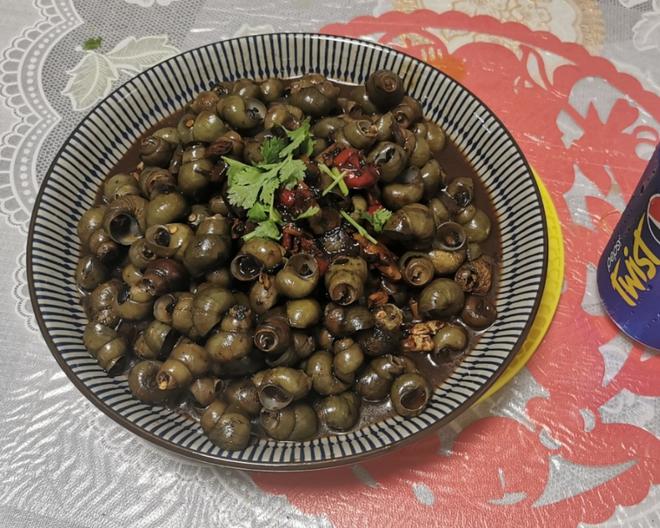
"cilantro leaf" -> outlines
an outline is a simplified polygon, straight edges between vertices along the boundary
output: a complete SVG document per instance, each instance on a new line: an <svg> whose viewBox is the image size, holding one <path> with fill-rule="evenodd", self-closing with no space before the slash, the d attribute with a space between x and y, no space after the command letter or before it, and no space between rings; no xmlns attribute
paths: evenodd
<svg viewBox="0 0 660 528"><path fill-rule="evenodd" d="M279 151L279 158L284 158L295 153L302 146L301 153L309 156L313 150L313 140L310 131L310 119L306 118L298 128L294 130L286 132L291 143Z"/></svg>
<svg viewBox="0 0 660 528"><path fill-rule="evenodd" d="M295 220L299 220L303 219L308 218L315 215L320 212L320 208L317 206L312 206L307 209L307 210L295 217Z"/></svg>
<svg viewBox="0 0 660 528"><path fill-rule="evenodd" d="M383 207L381 207L373 213L363 212L361 218L365 219L371 223L374 229L374 231L378 233L381 232L384 226L392 215L391 211Z"/></svg>
<svg viewBox="0 0 660 528"><path fill-rule="evenodd" d="M235 159L228 157L223 157L223 159L229 166L230 170L232 169L237 170L241 170L254 169L255 167L251 165L247 164Z"/></svg>
<svg viewBox="0 0 660 528"><path fill-rule="evenodd" d="M248 210L247 217L250 220L254 222L260 222L265 220L269 217L265 207L261 203L257 202L253 207Z"/></svg>
<svg viewBox="0 0 660 528"><path fill-rule="evenodd" d="M283 161L279 169L279 178L280 184L285 186L287 188L291 188L304 179L306 167L305 163L301 160L288 158Z"/></svg>
<svg viewBox="0 0 660 528"><path fill-rule="evenodd" d="M340 211L341 216L355 228L358 233L374 244L378 244L378 241L370 235L366 229L356 221L347 213L344 211Z"/></svg>
<svg viewBox="0 0 660 528"><path fill-rule="evenodd" d="M231 204L248 209L254 206L258 198L261 187L260 181L262 177L262 171L256 167L251 166L230 158L223 158L228 165L228 199Z"/></svg>
<svg viewBox="0 0 660 528"><path fill-rule="evenodd" d="M259 185L260 186L259 193L259 200L265 205L270 206L270 203L274 201L274 194L280 184L279 177L279 167L275 167L262 173Z"/></svg>
<svg viewBox="0 0 660 528"><path fill-rule="evenodd" d="M98 36L94 37L91 37L85 40L82 46L82 49L87 51L91 50L95 50L101 47L102 43L102 37Z"/></svg>
<svg viewBox="0 0 660 528"><path fill-rule="evenodd" d="M256 228L252 231L243 236L243 239L247 241L249 239L258 237L261 238L268 238L278 240L281 238L281 234L277 225L274 221L270 220L266 220L259 223Z"/></svg>
<svg viewBox="0 0 660 528"><path fill-rule="evenodd" d="M286 148L287 142L283 138L275 137L270 137L263 142L260 148L261 155L262 155L264 164L272 164L278 162L280 158L280 153L285 146Z"/></svg>
<svg viewBox="0 0 660 528"><path fill-rule="evenodd" d="M269 212L269 219L279 224L283 223L282 222L282 218L278 210L272 205Z"/></svg>

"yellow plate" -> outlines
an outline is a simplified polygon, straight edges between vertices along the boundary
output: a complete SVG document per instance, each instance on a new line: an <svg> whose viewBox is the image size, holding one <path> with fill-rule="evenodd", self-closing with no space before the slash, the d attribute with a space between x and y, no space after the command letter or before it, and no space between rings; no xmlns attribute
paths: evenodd
<svg viewBox="0 0 660 528"><path fill-rule="evenodd" d="M563 239L558 215L551 198L541 179L534 173L543 202L546 218L548 237L548 266L546 279L539 308L526 339L521 348L503 373L479 400L480 402L491 396L509 382L524 366L532 356L540 344L551 322L558 305L563 284L564 270L564 256Z"/></svg>

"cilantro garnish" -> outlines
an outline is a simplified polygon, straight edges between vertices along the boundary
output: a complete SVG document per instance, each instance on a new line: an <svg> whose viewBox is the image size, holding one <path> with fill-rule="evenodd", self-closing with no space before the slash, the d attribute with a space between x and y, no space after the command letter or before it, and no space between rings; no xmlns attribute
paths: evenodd
<svg viewBox="0 0 660 528"><path fill-rule="evenodd" d="M266 220L259 223L256 228L242 237L246 241L252 238L258 237L263 238L268 238L278 240L282 237L278 225L274 221L270 220Z"/></svg>
<svg viewBox="0 0 660 528"><path fill-rule="evenodd" d="M340 211L341 216L353 226L357 231L361 235L374 244L378 244L378 241L369 234L365 228L352 218L349 214L344 211Z"/></svg>
<svg viewBox="0 0 660 528"><path fill-rule="evenodd" d="M85 40L82 46L82 49L88 51L97 49L101 47L103 38L97 35L96 37L91 37Z"/></svg>
<svg viewBox="0 0 660 528"><path fill-rule="evenodd" d="M308 218L315 215L320 212L320 208L317 206L311 206L305 211L297 216L296 216L295 220L299 220L303 219Z"/></svg>
<svg viewBox="0 0 660 528"><path fill-rule="evenodd" d="M256 166L248 165L230 158L222 158L228 163L228 198L231 204L247 209L248 211L258 203L269 210L274 198L275 191L281 186L290 188L305 178L305 164L300 160L294 160L289 156L278 163L265 165L261 164Z"/></svg>
<svg viewBox="0 0 660 528"><path fill-rule="evenodd" d="M269 215L268 210L260 203L256 203L252 208L248 210L247 215L248 219L254 222L261 222L267 219Z"/></svg>
<svg viewBox="0 0 660 528"><path fill-rule="evenodd" d="M365 219L371 223L374 229L374 231L378 233L381 232L384 226L391 216L392 212L385 208L381 207L373 213L364 212L361 214L361 218Z"/></svg>
<svg viewBox="0 0 660 528"><path fill-rule="evenodd" d="M318 164L320 170L332 178L333 182L327 187L323 190L322 195L324 196L332 190L336 186L338 186L340 191L344 196L348 196L349 190L345 182L344 183L345 172L341 172L335 166L331 169L323 163Z"/></svg>
<svg viewBox="0 0 660 528"><path fill-rule="evenodd" d="M246 209L248 219L259 224L254 230L242 237L246 240L255 237L279 239L281 235L278 225L283 221L275 206L275 198L277 190L283 187L289 190L304 179L306 166L302 160L292 157L297 153L309 155L313 149L313 139L310 133L310 122L307 118L298 129L286 132L287 138L268 137L261 145L262 162L255 165L249 165L231 158L223 158L228 166L228 187L227 198L231 204ZM306 218L316 213L311 207L297 218Z"/></svg>
<svg viewBox="0 0 660 528"><path fill-rule="evenodd" d="M276 223L281 224L282 222L282 218L279 212L274 206L272 204L269 213L269 219Z"/></svg>
<svg viewBox="0 0 660 528"><path fill-rule="evenodd" d="M279 153L280 158L283 158L294 153L300 149L301 154L304 154L308 156L313 152L313 140L310 131L310 121L307 117L297 129L291 131L287 130L287 135L290 141L289 145L283 148Z"/></svg>
<svg viewBox="0 0 660 528"><path fill-rule="evenodd" d="M230 158L223 158L228 165L228 200L234 205L249 209L253 207L257 201L263 184L263 170L258 167L252 166Z"/></svg>
<svg viewBox="0 0 660 528"><path fill-rule="evenodd" d="M295 160L289 156L278 163L270 164L248 165L230 158L224 158L228 165L228 199L231 204L247 209L248 219L257 222L271 222L261 230L265 234L252 236L267 236L271 238L279 238L279 231L276 223L281 220L274 206L276 190L283 186L290 189L305 178L305 164L300 160Z"/></svg>
<svg viewBox="0 0 660 528"><path fill-rule="evenodd" d="M280 153L288 143L284 138L274 137L270 137L263 141L260 149L263 159L263 163L268 164L279 162L280 157Z"/></svg>

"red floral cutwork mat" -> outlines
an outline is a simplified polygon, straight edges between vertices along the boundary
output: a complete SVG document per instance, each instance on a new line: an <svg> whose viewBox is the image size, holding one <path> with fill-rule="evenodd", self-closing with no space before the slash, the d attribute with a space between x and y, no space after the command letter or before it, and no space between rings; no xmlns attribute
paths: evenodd
<svg viewBox="0 0 660 528"><path fill-rule="evenodd" d="M466 421L451 444L444 441L453 435L430 435L410 446L349 468L293 476L254 474L255 481L267 491L284 494L303 511L326 515L336 526L576 526L579 522L596 523L610 519L617 505L640 504L654 484L660 484L660 419L654 409L660 408L660 356L626 341L600 309L594 279L598 256L646 164L644 159L660 140L660 99L602 57L594 57L579 45L563 43L551 34L531 31L523 25L451 12L440 14L425 10L405 14L393 11L378 17L359 17L348 23L325 26L322 33L371 38L428 61L452 75L478 95L507 125L550 191L562 222L566 253L565 290L552 326L528 367L526 396L512 396L510 405L519 409ZM472 36L448 48L446 38L460 34Z"/></svg>

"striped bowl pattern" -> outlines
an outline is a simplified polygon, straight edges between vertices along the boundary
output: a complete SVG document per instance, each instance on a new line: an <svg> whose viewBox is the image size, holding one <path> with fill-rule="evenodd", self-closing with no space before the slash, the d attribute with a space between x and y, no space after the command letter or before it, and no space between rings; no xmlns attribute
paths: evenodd
<svg viewBox="0 0 660 528"><path fill-rule="evenodd" d="M32 302L42 333L61 367L83 394L108 415L137 434L181 454L206 461L248 469L286 470L325 467L345 463L384 450L449 420L472 403L491 384L518 350L535 315L545 278L547 255L547 238L542 202L529 166L504 126L474 95L440 71L412 57L372 43L344 38L311 34L274 34L238 38L207 45L178 55L136 76L107 97L79 124L59 152L43 182L32 216L28 246L28 271ZM109 378L83 347L82 334L86 319L78 299L74 273L80 250L75 228L82 213L93 204L95 192L107 173L143 131L180 108L200 90L209 88L214 81L273 76L291 77L315 71L342 82L363 83L370 72L384 67L402 75L408 92L422 102L426 116L440 123L476 169L486 185L496 209L502 235L502 265L497 306L500 317L448 379L436 389L425 412L414 418L395 417L346 434L339 434L301 444L260 440L241 452L226 452L211 444L195 422L165 408L145 405L131 397L125 377Z"/></svg>

